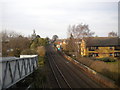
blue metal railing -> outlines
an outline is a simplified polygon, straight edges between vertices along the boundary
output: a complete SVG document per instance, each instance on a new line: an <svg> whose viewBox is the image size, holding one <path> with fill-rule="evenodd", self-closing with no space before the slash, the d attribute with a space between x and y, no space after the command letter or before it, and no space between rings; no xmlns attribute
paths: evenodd
<svg viewBox="0 0 120 90"><path fill-rule="evenodd" d="M8 88L21 80L32 73L32 72L38 68L38 57L36 54L36 56L28 58L22 58L8 59L6 60L0 59L0 90L6 88Z"/></svg>

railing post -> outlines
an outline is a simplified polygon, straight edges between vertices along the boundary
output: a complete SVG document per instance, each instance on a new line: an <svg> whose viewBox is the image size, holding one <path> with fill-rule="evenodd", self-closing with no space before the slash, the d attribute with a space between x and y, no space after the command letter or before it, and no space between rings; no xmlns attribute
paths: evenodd
<svg viewBox="0 0 120 90"><path fill-rule="evenodd" d="M36 56L36 65L38 69L38 56Z"/></svg>

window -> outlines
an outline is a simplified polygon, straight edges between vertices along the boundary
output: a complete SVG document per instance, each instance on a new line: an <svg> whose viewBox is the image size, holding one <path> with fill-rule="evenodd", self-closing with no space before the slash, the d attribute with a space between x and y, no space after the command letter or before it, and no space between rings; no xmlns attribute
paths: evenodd
<svg viewBox="0 0 120 90"><path fill-rule="evenodd" d="M95 47L89 47L89 51L95 51Z"/></svg>
<svg viewBox="0 0 120 90"><path fill-rule="evenodd" d="M93 55L93 53L89 53L89 57L92 57Z"/></svg>
<svg viewBox="0 0 120 90"><path fill-rule="evenodd" d="M94 53L94 57L99 57L98 53Z"/></svg>
<svg viewBox="0 0 120 90"><path fill-rule="evenodd" d="M99 57L99 54L97 53L89 53L89 57Z"/></svg>
<svg viewBox="0 0 120 90"><path fill-rule="evenodd" d="M108 55L113 56L113 54L111 53Z"/></svg>
<svg viewBox="0 0 120 90"><path fill-rule="evenodd" d="M98 49L98 46L95 48Z"/></svg>
<svg viewBox="0 0 120 90"><path fill-rule="evenodd" d="M116 57L120 57L120 52L115 52L114 55Z"/></svg>
<svg viewBox="0 0 120 90"><path fill-rule="evenodd" d="M116 50L120 50L120 46L116 46L115 49Z"/></svg>
<svg viewBox="0 0 120 90"><path fill-rule="evenodd" d="M89 47L89 51L94 51L99 48L98 47L98 46L94 47Z"/></svg>
<svg viewBox="0 0 120 90"><path fill-rule="evenodd" d="M113 47L110 47L110 49L113 49Z"/></svg>
<svg viewBox="0 0 120 90"><path fill-rule="evenodd" d="M97 52L96 55L97 58L99 56Z"/></svg>

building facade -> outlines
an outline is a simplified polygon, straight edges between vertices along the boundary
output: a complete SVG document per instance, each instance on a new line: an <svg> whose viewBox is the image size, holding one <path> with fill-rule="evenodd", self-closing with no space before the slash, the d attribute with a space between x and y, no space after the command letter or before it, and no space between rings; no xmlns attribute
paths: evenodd
<svg viewBox="0 0 120 90"><path fill-rule="evenodd" d="M107 57L111 57L115 58L120 57L120 44L119 40L120 42L120 38L116 37L91 37L87 38L83 38L81 44L81 54L80 52L81 56L86 56L100 58Z"/></svg>

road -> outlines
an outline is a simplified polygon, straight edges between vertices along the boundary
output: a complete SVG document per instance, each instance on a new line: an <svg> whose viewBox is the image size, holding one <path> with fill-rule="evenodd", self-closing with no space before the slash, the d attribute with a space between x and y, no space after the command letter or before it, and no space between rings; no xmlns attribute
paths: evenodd
<svg viewBox="0 0 120 90"><path fill-rule="evenodd" d="M67 60L63 57L57 52L55 50L52 46L51 44L50 46L49 46L45 49L47 49L47 58L49 63L49 67L51 70L51 75L48 76L51 76L53 78L54 76L54 80L52 80L53 81L52 83L55 85L53 85L56 89L56 87L59 88L105 88L105 86L93 80L86 75L86 73L85 73L78 67L74 64ZM50 79L50 82L51 84L51 80Z"/></svg>

